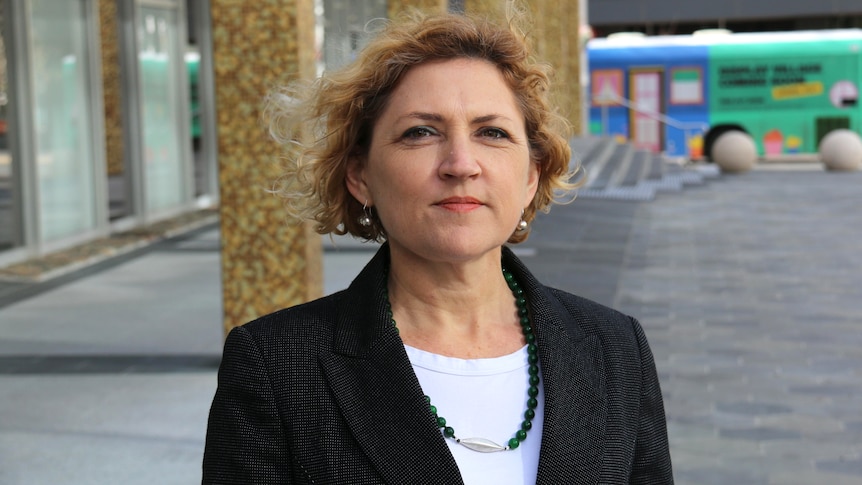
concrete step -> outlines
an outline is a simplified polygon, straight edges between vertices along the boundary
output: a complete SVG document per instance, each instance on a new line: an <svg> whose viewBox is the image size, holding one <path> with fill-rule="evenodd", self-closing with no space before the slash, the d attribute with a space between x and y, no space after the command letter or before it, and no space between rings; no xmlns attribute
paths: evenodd
<svg viewBox="0 0 862 485"><path fill-rule="evenodd" d="M570 144L572 151L572 164L579 164L584 170L591 169L595 166L603 164L612 151L615 144L612 139L592 136L586 136L573 138Z"/></svg>
<svg viewBox="0 0 862 485"><path fill-rule="evenodd" d="M636 149L630 144L620 144L609 138L591 137L575 138L571 143L574 162L580 153L584 154L581 163L585 171L586 182L577 194L582 198L645 201L654 199L657 192L680 192L687 186L700 185L710 178L717 177L720 173L709 165L685 166L681 165L678 160L671 160L662 154L654 154L644 150Z"/></svg>
<svg viewBox="0 0 862 485"><path fill-rule="evenodd" d="M666 171L665 166L667 162L664 156L657 154L651 154L651 157L649 157L649 166L647 170L646 179L649 180L661 180L663 176Z"/></svg>
<svg viewBox="0 0 862 485"><path fill-rule="evenodd" d="M637 185L646 179L647 174L650 167L651 153L641 150L636 150L631 158L628 166L619 179L619 186L628 187L632 187Z"/></svg>
<svg viewBox="0 0 862 485"><path fill-rule="evenodd" d="M603 160L596 160L588 169L588 182L587 187L596 190L600 190L619 185L619 181L627 168L633 155L633 149L631 145L625 144L616 144L608 156Z"/></svg>

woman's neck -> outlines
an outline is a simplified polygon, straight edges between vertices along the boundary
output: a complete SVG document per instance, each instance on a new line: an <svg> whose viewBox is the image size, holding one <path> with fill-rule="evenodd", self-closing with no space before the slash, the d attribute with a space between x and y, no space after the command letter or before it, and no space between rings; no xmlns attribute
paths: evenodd
<svg viewBox="0 0 862 485"><path fill-rule="evenodd" d="M404 344L427 351L457 358L480 358L495 357L512 353L524 345L514 297L502 274L499 253L479 260L462 263L427 263L405 262L394 257L391 262L388 285L393 314Z"/></svg>

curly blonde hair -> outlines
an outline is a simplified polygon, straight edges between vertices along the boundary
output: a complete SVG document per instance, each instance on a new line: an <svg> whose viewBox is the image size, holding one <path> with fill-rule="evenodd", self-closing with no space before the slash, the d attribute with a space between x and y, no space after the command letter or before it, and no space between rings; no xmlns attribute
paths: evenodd
<svg viewBox="0 0 862 485"><path fill-rule="evenodd" d="M547 213L552 203L559 202L579 184L569 182L574 173L569 170L570 150L568 143L569 123L551 107L549 99L550 66L533 60L523 33L513 19L504 27L486 19L458 14L427 15L414 11L386 25L364 49L353 63L338 71L326 74L309 84L287 86L269 96L266 109L271 135L286 148L284 171L274 191L286 200L287 211L295 218L315 221L319 234L349 234L367 240L383 241L386 237L383 226L371 210L373 225L363 226L357 222L364 210L362 203L353 198L346 186L348 159L367 154L374 124L386 106L392 92L408 70L424 62L460 58L482 59L496 66L515 95L525 119L531 160L539 165L538 191L522 217L529 223L540 209ZM521 242L528 237L528 231L516 232L509 239L510 244Z"/></svg>

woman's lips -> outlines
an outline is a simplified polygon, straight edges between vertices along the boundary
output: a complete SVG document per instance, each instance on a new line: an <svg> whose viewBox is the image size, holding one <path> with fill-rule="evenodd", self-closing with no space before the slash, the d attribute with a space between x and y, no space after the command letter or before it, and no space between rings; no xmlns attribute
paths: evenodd
<svg viewBox="0 0 862 485"><path fill-rule="evenodd" d="M484 204L478 200L471 197L450 197L437 202L435 205L454 212L467 212L479 208Z"/></svg>

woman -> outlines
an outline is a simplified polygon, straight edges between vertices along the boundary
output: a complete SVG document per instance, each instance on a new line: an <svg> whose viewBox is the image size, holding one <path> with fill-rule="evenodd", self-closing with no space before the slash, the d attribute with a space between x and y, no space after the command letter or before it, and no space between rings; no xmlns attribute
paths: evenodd
<svg viewBox="0 0 862 485"><path fill-rule="evenodd" d="M536 211L548 208L556 191L569 189L569 149L559 119L548 106L546 68L530 59L521 33L459 15L416 16L387 26L352 65L305 90L286 93L272 123L291 152L282 190L294 215L315 220L321 233L346 234L385 243L348 289L313 302L277 312L232 331L227 340L210 418L204 460L204 483L385 483L397 484L516 483L672 483L663 406L653 361L641 327L634 319L584 299L541 285L504 244L523 241ZM294 141L302 129L314 140L307 146Z"/></svg>

